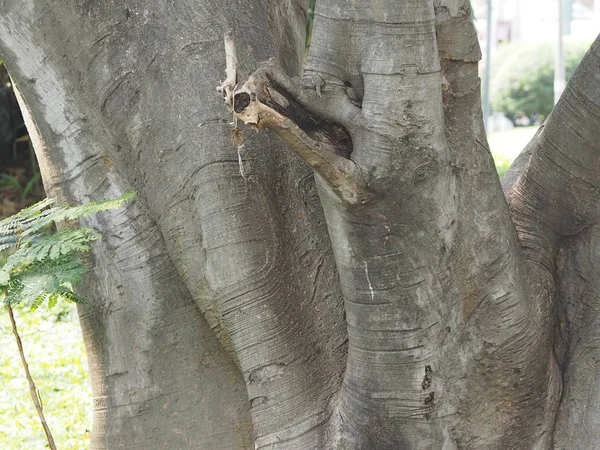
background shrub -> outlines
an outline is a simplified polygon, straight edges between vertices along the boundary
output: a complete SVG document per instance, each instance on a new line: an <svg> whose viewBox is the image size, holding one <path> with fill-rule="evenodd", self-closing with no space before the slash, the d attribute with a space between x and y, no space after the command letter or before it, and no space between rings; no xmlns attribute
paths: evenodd
<svg viewBox="0 0 600 450"><path fill-rule="evenodd" d="M493 57L492 68L493 73L491 81L491 104L494 111L504 112L510 119L514 120L522 113L529 117L533 117L537 114L547 116L553 108L554 86L554 62L555 42L531 42L501 43ZM568 80L589 48L590 44L586 42L573 41L565 40L565 61Z"/></svg>

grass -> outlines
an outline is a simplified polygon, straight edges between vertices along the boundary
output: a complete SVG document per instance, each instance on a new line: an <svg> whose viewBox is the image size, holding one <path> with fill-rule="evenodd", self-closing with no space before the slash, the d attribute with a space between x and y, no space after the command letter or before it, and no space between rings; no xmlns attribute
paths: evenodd
<svg viewBox="0 0 600 450"><path fill-rule="evenodd" d="M75 306L68 304L59 304L51 310L44 307L32 313L15 308L15 315L32 375L40 391L45 413L59 450L81 450L89 447L90 431L92 427L92 401L87 372L87 363ZM0 319L0 449L31 450L46 448L47 443L32 402L10 325L8 314L3 309Z"/></svg>
<svg viewBox="0 0 600 450"><path fill-rule="evenodd" d="M499 132L489 134L488 139L489 146L497 167L498 173L502 176L510 166L512 162L519 154L528 143L534 135L538 128L537 126L530 126L528 127L517 127L510 130Z"/></svg>

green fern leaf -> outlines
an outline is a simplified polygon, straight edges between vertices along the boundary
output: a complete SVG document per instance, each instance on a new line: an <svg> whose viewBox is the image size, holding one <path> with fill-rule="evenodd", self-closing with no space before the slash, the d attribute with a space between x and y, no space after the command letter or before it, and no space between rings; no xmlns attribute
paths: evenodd
<svg viewBox="0 0 600 450"><path fill-rule="evenodd" d="M62 206L58 207L54 206L55 200L50 198L46 199L20 211L16 214L10 217L0 221L0 245L4 246L7 244L16 243L18 239L23 239L24 237L38 234L51 225L68 220L73 220L103 211L120 207L122 203L135 195L135 192L127 192L120 197L112 199L73 206Z"/></svg>
<svg viewBox="0 0 600 450"><path fill-rule="evenodd" d="M77 284L86 270L86 268L82 260L74 254L66 254L54 260L50 259L46 259L35 263L28 267L27 271L23 273L22 277L33 276L40 276L49 275L53 277L53 288L56 290L65 285L70 286Z"/></svg>
<svg viewBox="0 0 600 450"><path fill-rule="evenodd" d="M13 277L7 285L4 291L5 296L4 299L4 304L6 305L15 306L20 302L21 298L21 294L23 290L24 286L19 279L14 279Z"/></svg>
<svg viewBox="0 0 600 450"><path fill-rule="evenodd" d="M90 228L81 228L73 230L69 229L50 235L39 237L37 241L27 242L11 255L8 258L2 270L6 272L23 270L29 265L36 261L41 261L47 258L54 260L61 256L73 252L86 252L90 250L88 242L98 239L99 236Z"/></svg>
<svg viewBox="0 0 600 450"><path fill-rule="evenodd" d="M29 207L23 209L16 214L0 221L0 237L11 236L15 236L19 234L21 230L27 229L39 216L48 214L47 209L55 203L55 200L51 198L47 198Z"/></svg>
<svg viewBox="0 0 600 450"><path fill-rule="evenodd" d="M50 296L49 294L44 292L41 296L38 292L38 294L31 303L30 309L33 311L40 307L48 298Z"/></svg>
<svg viewBox="0 0 600 450"><path fill-rule="evenodd" d="M74 254L68 254L55 259L47 258L29 265L25 271L18 272L12 276L8 285L8 294L4 300L4 304L15 305L22 302L27 307L35 309L47 300L54 302L61 298L78 303L83 301L73 293L73 286L80 280L86 269L82 261Z"/></svg>
<svg viewBox="0 0 600 450"><path fill-rule="evenodd" d="M23 229L22 234L26 236L37 233L44 228L52 224L69 220L73 220L111 209L115 209L121 206L123 202L135 195L135 192L129 192L124 194L119 198L83 204L70 207L57 207L50 209L51 213L46 215L31 223L27 228Z"/></svg>
<svg viewBox="0 0 600 450"><path fill-rule="evenodd" d="M56 305L58 300L58 296L54 295L51 295L47 293L44 293L45 296L47 296L48 304L48 308L52 308Z"/></svg>
<svg viewBox="0 0 600 450"><path fill-rule="evenodd" d="M53 199L46 199L0 222L0 250L10 254L4 263L0 262L0 301L7 305L23 304L34 310L47 302L50 308L62 299L79 303L85 302L75 294L73 288L81 279L86 270L85 263L76 255L90 251L89 243L101 237L90 228L70 228L55 233L49 232L54 225L63 221L75 219L118 207L136 193L129 192L116 199L108 200L69 207L55 207Z"/></svg>

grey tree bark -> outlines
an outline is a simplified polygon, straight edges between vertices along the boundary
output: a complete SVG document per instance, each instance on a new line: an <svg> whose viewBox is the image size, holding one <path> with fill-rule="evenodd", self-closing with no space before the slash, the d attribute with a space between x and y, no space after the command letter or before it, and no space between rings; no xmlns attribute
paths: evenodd
<svg viewBox="0 0 600 450"><path fill-rule="evenodd" d="M94 428L92 449L492 449L564 449L600 447L598 381L598 301L600 132L595 123L600 115L600 42L593 45L550 118L499 185L483 129L477 69L480 53L467 1L318 0L309 59L303 64L307 0L160 1L0 0L0 53L18 89L49 194L71 203L106 198L135 188L140 195L123 210L105 214L90 221L105 237L94 250L89 276L81 290L90 303L79 310L94 384ZM232 28L240 73L230 114L214 89L225 76L224 33ZM233 115L253 125L232 133Z"/></svg>

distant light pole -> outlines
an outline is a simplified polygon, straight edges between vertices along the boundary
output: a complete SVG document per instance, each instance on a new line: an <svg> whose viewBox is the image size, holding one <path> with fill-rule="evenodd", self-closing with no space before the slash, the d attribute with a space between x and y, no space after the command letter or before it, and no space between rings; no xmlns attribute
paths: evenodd
<svg viewBox="0 0 600 450"><path fill-rule="evenodd" d="M557 0L558 4L558 36L555 59L554 84L554 104L557 103L565 88L566 82L565 56L563 38L565 27L565 0Z"/></svg>
<svg viewBox="0 0 600 450"><path fill-rule="evenodd" d="M511 40L515 42L520 41L522 36L521 29L521 0L515 0L515 16L513 22L513 26L512 30L513 32L511 36Z"/></svg>
<svg viewBox="0 0 600 450"><path fill-rule="evenodd" d="M487 0L487 26L486 49L486 62L484 74L484 83L482 103L482 109L485 127L488 132L489 128L490 107L489 103L490 89L491 67L491 58L494 36L493 30L494 26L493 13L493 0Z"/></svg>

